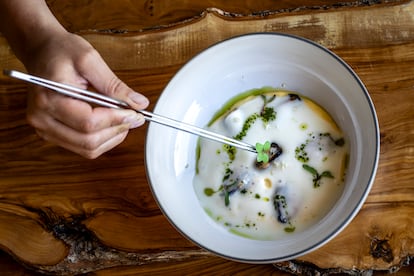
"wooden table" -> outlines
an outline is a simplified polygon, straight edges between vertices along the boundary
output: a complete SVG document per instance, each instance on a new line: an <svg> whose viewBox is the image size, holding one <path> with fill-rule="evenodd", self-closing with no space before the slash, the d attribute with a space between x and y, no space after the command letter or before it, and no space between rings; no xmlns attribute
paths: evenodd
<svg viewBox="0 0 414 276"><path fill-rule="evenodd" d="M163 89L178 69L193 56L214 43L236 35L252 32L280 32L298 35L311 39L329 48L349 63L366 85L376 107L381 129L381 155L377 176L372 190L360 213L340 235L323 247L296 260L268 265L241 264L219 258L199 248L181 236L162 215L149 189L144 166L144 150L146 127L132 131L123 144L96 160L87 160L41 140L25 120L25 106L27 86L23 83L0 76L0 247L9 254L0 254L0 271L23 275L33 274L20 265L39 272L66 274L93 272L102 275L147 273L152 275L168 273L185 274L264 274L289 272L298 273L316 273L390 271L408 275L414 273L413 265L409 266L414 254L414 1L390 1L384 4L379 1L297 1L293 4L283 1L208 1L209 5L187 1L77 1L48 1L52 10L68 30L80 34L94 45L121 79L150 98L152 108ZM0 67L25 70L11 52L6 41L0 36Z"/></svg>

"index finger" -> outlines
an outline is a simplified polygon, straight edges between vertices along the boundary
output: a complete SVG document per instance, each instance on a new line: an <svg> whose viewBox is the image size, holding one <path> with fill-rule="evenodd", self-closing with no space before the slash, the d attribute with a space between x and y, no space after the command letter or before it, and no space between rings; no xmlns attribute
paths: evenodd
<svg viewBox="0 0 414 276"><path fill-rule="evenodd" d="M104 61L97 51L91 51L80 63L77 69L84 78L99 92L126 102L133 108L138 110L140 109L144 109L148 106L149 102L147 98L141 94L136 92L129 87L116 76ZM89 68L92 63L93 65L93 69Z"/></svg>
<svg viewBox="0 0 414 276"><path fill-rule="evenodd" d="M93 107L87 103L51 92L47 94L48 100L48 104L46 110L51 116L65 125L74 129L80 132L89 133L95 132L110 127L117 125L128 123L132 129L143 124L144 122L142 115L132 110L124 109L118 109L98 107Z"/></svg>

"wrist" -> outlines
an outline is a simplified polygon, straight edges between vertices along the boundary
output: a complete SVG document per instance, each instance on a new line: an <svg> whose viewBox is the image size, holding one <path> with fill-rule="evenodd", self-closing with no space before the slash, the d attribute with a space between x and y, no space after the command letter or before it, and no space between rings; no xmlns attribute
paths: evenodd
<svg viewBox="0 0 414 276"><path fill-rule="evenodd" d="M54 30L50 29L46 30L46 29L39 33L39 35L34 38L27 38L31 41L27 41L25 48L18 53L18 57L26 67L28 70L27 66L35 59L40 59L44 56L40 53L50 52L51 50L49 45L53 45L57 42L64 41L66 36L68 32L62 28L61 30Z"/></svg>
<svg viewBox="0 0 414 276"><path fill-rule="evenodd" d="M48 40L54 36L67 32L56 19L49 9L45 1L33 0L26 0L24 1L0 1L1 14L0 23L1 30L17 57L24 63L30 59L32 53L38 49Z"/></svg>

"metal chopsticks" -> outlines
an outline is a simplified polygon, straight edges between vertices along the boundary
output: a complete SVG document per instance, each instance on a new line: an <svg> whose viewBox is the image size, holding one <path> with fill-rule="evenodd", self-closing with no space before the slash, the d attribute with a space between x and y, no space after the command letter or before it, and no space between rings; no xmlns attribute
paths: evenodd
<svg viewBox="0 0 414 276"><path fill-rule="evenodd" d="M3 70L3 74L5 75L48 88L64 95L101 106L119 109L133 109L125 102L100 94L68 85L52 81L13 70ZM256 153L256 150L254 146L244 142L219 134L182 122L144 110L134 110L137 112L142 114L146 120L193 134L212 140L252 152Z"/></svg>

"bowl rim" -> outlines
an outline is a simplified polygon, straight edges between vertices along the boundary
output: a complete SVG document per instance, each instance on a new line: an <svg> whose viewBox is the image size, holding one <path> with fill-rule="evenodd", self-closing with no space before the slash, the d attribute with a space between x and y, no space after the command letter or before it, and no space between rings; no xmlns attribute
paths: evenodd
<svg viewBox="0 0 414 276"><path fill-rule="evenodd" d="M302 250L291 254L273 258L252 259L240 258L226 255L204 245L202 245L185 232L168 216L167 212L163 207L160 200L154 190L147 161L149 156L147 149L149 141L149 137L153 123L149 123L146 136L144 161L145 165L147 180L152 194L158 206L171 225L184 237L191 242L199 247L225 259L246 263L260 264L284 261L293 259L304 255L319 248L330 241L342 231L353 219L357 215L369 194L375 179L380 157L380 132L378 119L374 104L367 89L359 77L347 63L340 57L332 51L316 42L304 37L291 34L275 32L252 32L230 37L217 42L203 49L188 60L174 75L167 84L154 105L154 111L158 104L158 102L162 101L165 94L163 93L175 76L185 69L192 61L210 49L216 46L226 42L246 37L261 36L268 36L283 37L300 41L306 43L318 48L336 60L338 64L345 68L357 83L364 95L369 106L374 124L375 136L375 157L370 170L368 182L361 196L346 219L336 228L331 231L330 234L312 245Z"/></svg>

